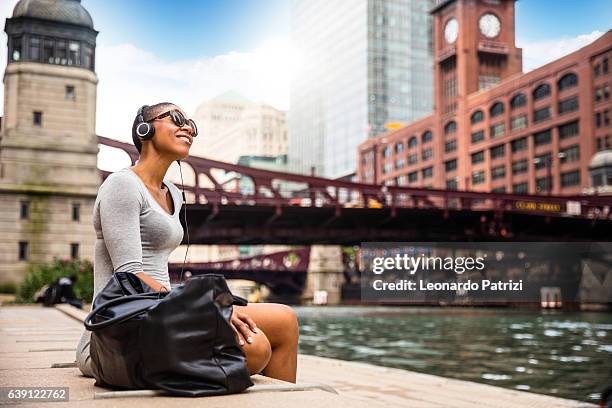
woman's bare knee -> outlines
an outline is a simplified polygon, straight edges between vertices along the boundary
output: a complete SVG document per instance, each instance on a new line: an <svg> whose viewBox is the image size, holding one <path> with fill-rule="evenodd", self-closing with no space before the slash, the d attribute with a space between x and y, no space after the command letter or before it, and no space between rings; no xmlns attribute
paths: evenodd
<svg viewBox="0 0 612 408"><path fill-rule="evenodd" d="M256 374L263 370L267 365L270 360L272 353L271 345L266 335L259 328L255 328L256 332L252 334L253 343L246 343L241 346L245 352L247 363L247 367L251 375Z"/></svg>

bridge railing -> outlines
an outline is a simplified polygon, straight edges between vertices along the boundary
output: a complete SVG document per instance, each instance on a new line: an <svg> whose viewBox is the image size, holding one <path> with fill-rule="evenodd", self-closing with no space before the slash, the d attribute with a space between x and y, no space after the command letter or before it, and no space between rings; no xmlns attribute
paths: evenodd
<svg viewBox="0 0 612 408"><path fill-rule="evenodd" d="M188 202L211 205L216 208L226 205L250 205L273 206L279 209L284 206L321 207L335 207L337 212L344 208L387 208L393 213L399 208L453 210L511 212L530 213L553 216L584 217L594 219L612 219L612 197L575 195L571 196L534 195L497 193L374 185L254 168L198 157L189 157L182 162L187 164L194 170L196 185L184 185L186 195L191 197ZM99 136L99 143L124 150L134 165L138 157L138 153L133 145ZM111 173L102 170L104 179Z"/></svg>

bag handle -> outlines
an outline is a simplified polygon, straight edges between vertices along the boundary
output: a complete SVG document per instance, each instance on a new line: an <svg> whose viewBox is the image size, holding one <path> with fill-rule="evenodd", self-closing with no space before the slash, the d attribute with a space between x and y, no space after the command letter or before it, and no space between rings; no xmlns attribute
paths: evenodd
<svg viewBox="0 0 612 408"><path fill-rule="evenodd" d="M119 315L99 323L90 323L94 316L98 314L103 310L111 306L136 300L147 299L158 299L161 297L165 297L168 292L152 292L140 294L124 296L113 299L99 306L90 312L86 317L84 321L84 324L87 330L93 331L102 329L114 324L119 323L143 313L155 305L147 305L128 312L122 315Z"/></svg>

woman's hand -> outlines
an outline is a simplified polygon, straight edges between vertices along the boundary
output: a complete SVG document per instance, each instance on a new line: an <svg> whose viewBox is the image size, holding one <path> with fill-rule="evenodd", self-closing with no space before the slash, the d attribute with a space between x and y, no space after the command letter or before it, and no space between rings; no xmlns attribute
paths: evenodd
<svg viewBox="0 0 612 408"><path fill-rule="evenodd" d="M250 332L256 333L256 325L252 318L247 315L247 314L240 312L234 306L233 311L230 322L231 320L232 327L236 333L240 345L244 345L245 340L249 343L253 342Z"/></svg>

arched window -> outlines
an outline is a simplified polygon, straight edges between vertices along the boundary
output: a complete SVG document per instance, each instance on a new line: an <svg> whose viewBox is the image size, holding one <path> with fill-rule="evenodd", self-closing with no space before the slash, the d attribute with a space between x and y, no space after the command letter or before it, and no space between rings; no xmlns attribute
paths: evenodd
<svg viewBox="0 0 612 408"><path fill-rule="evenodd" d="M448 135L456 132L456 130L457 126L455 121L450 121L445 125L444 130L445 135Z"/></svg>
<svg viewBox="0 0 612 408"><path fill-rule="evenodd" d="M576 74L572 73L569 73L565 75L558 81L557 86L558 84L558 90L560 91L576 86L578 83L578 78Z"/></svg>
<svg viewBox="0 0 612 408"><path fill-rule="evenodd" d="M504 106L502 102L497 102L493 104L490 109L490 117L495 117L500 115L504 113Z"/></svg>
<svg viewBox="0 0 612 408"><path fill-rule="evenodd" d="M433 137L432 132L428 130L422 134L422 143L426 143L432 141Z"/></svg>
<svg viewBox="0 0 612 408"><path fill-rule="evenodd" d="M471 115L471 124L475 124L480 122L483 121L484 117L484 115L482 111L480 110L478 110Z"/></svg>
<svg viewBox="0 0 612 408"><path fill-rule="evenodd" d="M538 86L533 92L533 96L534 100L538 100L543 98L549 96L551 92L550 86L549 85L545 83Z"/></svg>
<svg viewBox="0 0 612 408"><path fill-rule="evenodd" d="M408 147L411 148L416 147L417 145L417 140L416 136L412 136L409 140L408 143Z"/></svg>
<svg viewBox="0 0 612 408"><path fill-rule="evenodd" d="M526 105L527 101L527 96L523 93L519 93L512 98L510 102L511 108L512 109L516 109Z"/></svg>

